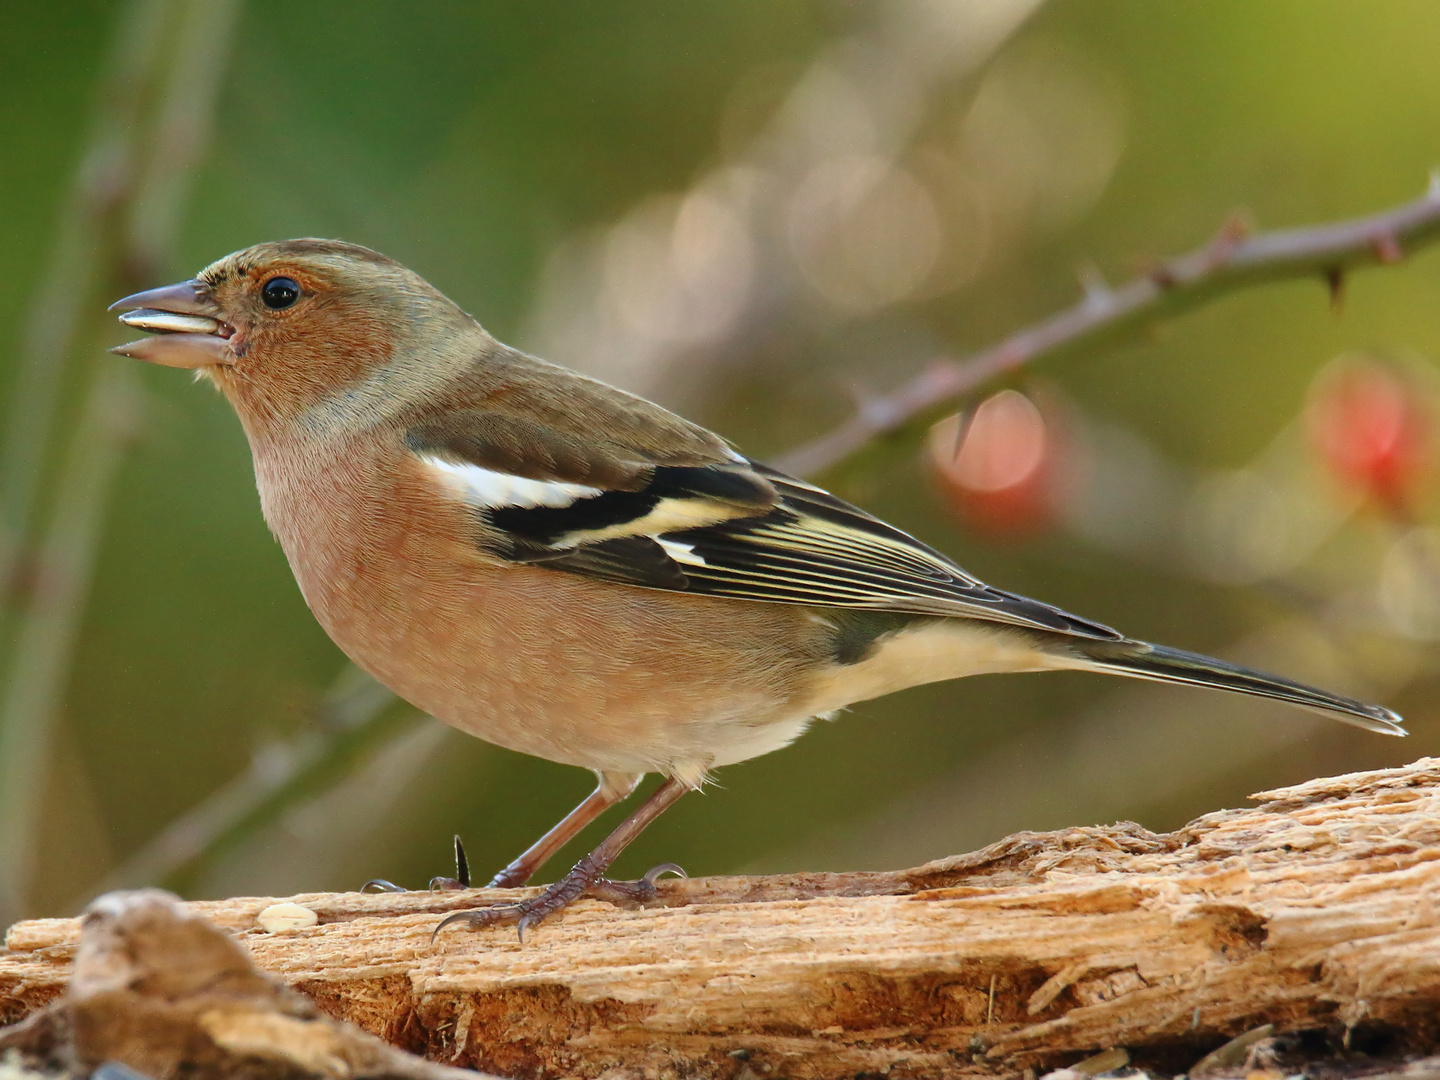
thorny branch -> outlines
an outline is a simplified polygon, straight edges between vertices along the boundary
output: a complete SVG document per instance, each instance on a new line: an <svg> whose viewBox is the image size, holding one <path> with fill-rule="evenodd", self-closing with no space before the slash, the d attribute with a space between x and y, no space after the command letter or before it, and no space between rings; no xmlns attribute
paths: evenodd
<svg viewBox="0 0 1440 1080"><path fill-rule="evenodd" d="M924 421L938 419L964 396L1025 365L1130 333L1142 326L1176 316L1229 293L1258 284L1309 277L1322 278L1337 297L1346 273L1366 266L1395 264L1409 253L1440 238L1440 175L1436 174L1421 198L1368 217L1308 227L1246 234L1243 225L1232 219L1205 247L1162 263L1115 289L1086 279L1084 296L1076 304L960 361L940 358L895 392L866 399L854 415L827 433L780 456L773 464L796 475L813 476L835 467L873 441Z"/></svg>

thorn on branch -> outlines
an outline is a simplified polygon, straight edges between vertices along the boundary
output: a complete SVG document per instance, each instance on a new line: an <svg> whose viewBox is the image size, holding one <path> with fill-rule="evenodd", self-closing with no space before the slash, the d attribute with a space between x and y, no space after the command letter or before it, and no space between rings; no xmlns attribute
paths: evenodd
<svg viewBox="0 0 1440 1080"><path fill-rule="evenodd" d="M842 387L852 406L858 412L864 412L868 404L880 395L869 383L857 378L847 378L842 383Z"/></svg>
<svg viewBox="0 0 1440 1080"><path fill-rule="evenodd" d="M1020 368L1032 358L1032 353L1012 339L1004 344L996 353L998 371L1010 371Z"/></svg>
<svg viewBox="0 0 1440 1080"><path fill-rule="evenodd" d="M1091 263L1085 263L1077 270L1077 277L1082 289L1086 305L1093 310L1104 310L1110 305L1113 295L1111 288L1098 267Z"/></svg>
<svg viewBox="0 0 1440 1080"><path fill-rule="evenodd" d="M856 413L867 426L882 427L887 423L893 411L893 406L885 396L868 383L855 379L844 381L844 388Z"/></svg>
<svg viewBox="0 0 1440 1080"><path fill-rule="evenodd" d="M948 423L954 423L954 436L950 450L950 459L952 463L958 461L976 411L974 408L967 407L959 412L939 422L936 426L937 434Z"/></svg>
<svg viewBox="0 0 1440 1080"><path fill-rule="evenodd" d="M1371 241L1372 250L1382 264L1391 265L1404 260L1404 251L1394 231L1387 231L1376 234Z"/></svg>
<svg viewBox="0 0 1440 1080"><path fill-rule="evenodd" d="M1236 248L1252 231L1252 223L1247 214L1241 211L1234 211L1227 217L1206 249L1205 269L1208 273L1226 264Z"/></svg>
<svg viewBox="0 0 1440 1080"><path fill-rule="evenodd" d="M1343 308L1344 294L1346 281L1344 269L1336 265L1325 269L1323 275L1327 286L1332 312L1339 314Z"/></svg>
<svg viewBox="0 0 1440 1080"><path fill-rule="evenodd" d="M1150 281L1163 291L1169 291L1175 289L1180 283L1169 264L1161 263L1150 268L1145 275Z"/></svg>

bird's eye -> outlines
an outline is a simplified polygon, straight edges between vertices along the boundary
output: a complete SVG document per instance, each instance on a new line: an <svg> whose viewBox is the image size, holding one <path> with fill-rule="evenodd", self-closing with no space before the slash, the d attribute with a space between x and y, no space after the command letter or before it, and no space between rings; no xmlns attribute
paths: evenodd
<svg viewBox="0 0 1440 1080"><path fill-rule="evenodd" d="M267 281L263 286L261 292L263 302L268 307L275 310L287 308L292 305L300 298L300 287L297 282L287 277L277 276Z"/></svg>

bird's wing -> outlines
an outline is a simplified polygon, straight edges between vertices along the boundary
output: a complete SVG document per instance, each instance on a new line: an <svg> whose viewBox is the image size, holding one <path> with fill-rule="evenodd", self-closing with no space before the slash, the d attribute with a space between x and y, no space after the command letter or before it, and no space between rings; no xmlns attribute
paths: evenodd
<svg viewBox="0 0 1440 1080"><path fill-rule="evenodd" d="M631 446L576 436L527 418L467 409L410 429L408 448L455 497L464 499L479 515L481 544L504 559L641 587L760 601L973 618L1100 639L1120 639L1116 631L1041 603L988 587L929 546L817 487L740 457L720 444L710 463L665 464Z"/></svg>

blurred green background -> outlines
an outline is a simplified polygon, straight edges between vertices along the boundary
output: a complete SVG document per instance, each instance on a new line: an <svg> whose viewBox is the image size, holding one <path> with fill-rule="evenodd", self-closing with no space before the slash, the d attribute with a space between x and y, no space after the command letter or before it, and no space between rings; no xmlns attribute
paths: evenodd
<svg viewBox="0 0 1440 1080"><path fill-rule="evenodd" d="M1205 240L1236 210L1266 228L1365 214L1416 197L1440 157L1440 8L1424 0L1147 3L1140 0L621 3L135 2L76 2L0 10L0 385L13 467L34 480L32 520L7 537L6 702L27 721L38 784L4 795L14 883L0 915L69 913L107 883L155 880L201 895L351 888L376 875L416 885L448 869L450 833L463 835L478 876L499 868L590 790L588 774L495 749L393 708L381 724L342 676L347 663L310 617L260 516L244 437L224 400L171 369L115 376L102 347L127 339L102 308L127 290L182 279L227 252L267 238L329 235L375 247L419 270L503 339L649 395L724 432L755 457L776 456L846 417L857 393L893 387L937 355L962 355L1076 301L1078 272L1119 280ZM1009 382L1039 405L1056 465L1020 521L944 481L913 434L824 479L1001 587L1042 598L1145 638L1261 664L1392 704L1415 732L1405 743L1245 699L1084 676L982 677L861 705L784 752L724 770L705 795L684 800L625 855L622 873L674 859L695 873L904 865L980 846L1011 831L1132 818L1158 830L1313 774L1402 763L1435 750L1436 629L1425 460L1403 512L1379 512L1328 473L1302 418L1318 372L1346 355L1389 357L1418 416L1429 415L1431 357L1440 356L1440 256L1425 254L1351 280L1337 314L1319 281L1250 289L1130 342L1041 365ZM270 787L344 724L352 704L351 753L200 860L156 856L153 840L179 818L208 836L229 811L215 792ZM114 477L87 471L86 400L110 377L134 405L116 439ZM42 538L85 537L65 524L67 459L98 525L70 554L71 590L51 591ZM140 181L85 187L109 141L131 139ZM56 348L54 422L25 379Z"/></svg>

